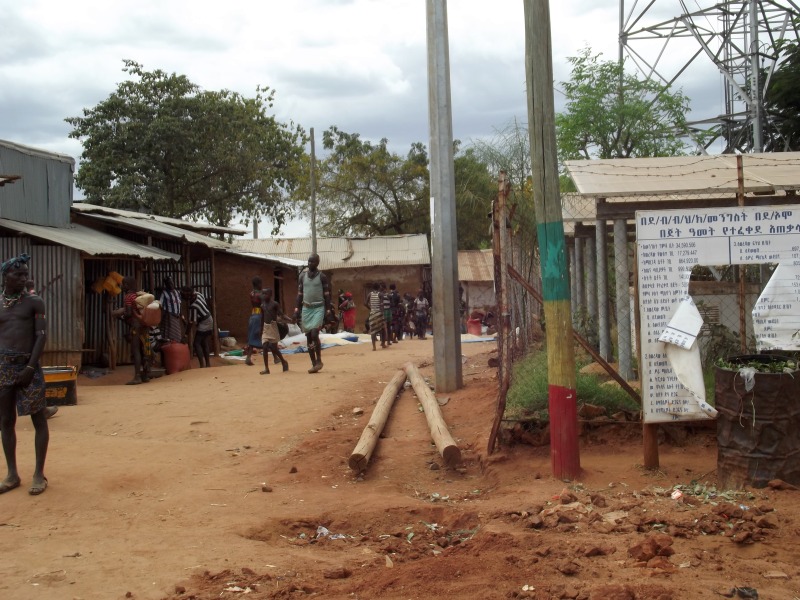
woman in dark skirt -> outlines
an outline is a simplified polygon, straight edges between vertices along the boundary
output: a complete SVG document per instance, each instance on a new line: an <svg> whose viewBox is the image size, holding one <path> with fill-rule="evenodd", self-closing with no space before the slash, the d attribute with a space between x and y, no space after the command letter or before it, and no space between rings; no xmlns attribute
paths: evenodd
<svg viewBox="0 0 800 600"><path fill-rule="evenodd" d="M262 300L262 279L257 276L252 279L252 288L250 295L251 312L248 323L248 343L247 345L245 363L250 366L254 364L251 358L254 348L262 349L262 320L261 316L262 312L261 306Z"/></svg>

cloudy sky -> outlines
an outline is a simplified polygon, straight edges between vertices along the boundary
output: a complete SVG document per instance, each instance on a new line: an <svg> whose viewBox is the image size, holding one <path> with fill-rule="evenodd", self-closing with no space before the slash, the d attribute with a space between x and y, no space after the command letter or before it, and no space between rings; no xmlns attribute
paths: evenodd
<svg viewBox="0 0 800 600"><path fill-rule="evenodd" d="M63 120L105 99L124 78L122 59L136 60L147 69L180 73L205 89L229 88L251 97L260 83L276 90L275 113L279 119L315 129L319 149L321 132L332 125L374 141L387 137L394 151L405 152L413 141L428 142L425 0L230 0L212 3L206 0L73 0L0 0L0 138L80 158L81 142L67 138L71 127ZM523 0L449 0L448 11L453 127L455 138L465 141L489 137L514 119L526 121ZM559 0L550 2L555 82L569 78L568 58L587 45L608 59L616 59L618 50L619 0ZM722 86L713 70L688 72L681 86L693 100L694 116L716 114L721 110ZM660 0L662 17L677 17L679 2Z"/></svg>

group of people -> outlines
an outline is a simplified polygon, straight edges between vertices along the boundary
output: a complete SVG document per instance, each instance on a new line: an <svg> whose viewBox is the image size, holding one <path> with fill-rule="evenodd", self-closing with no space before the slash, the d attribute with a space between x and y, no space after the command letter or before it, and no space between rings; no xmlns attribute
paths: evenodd
<svg viewBox="0 0 800 600"><path fill-rule="evenodd" d="M339 291L337 315L332 303L330 284L325 274L319 270L320 256L313 253L308 259L307 268L300 274L296 305L291 316L285 315L270 288L264 288L262 279L257 276L252 279L249 297L250 310L245 351L245 363L250 366L255 365L252 358L257 349L262 349L264 367L260 374L270 374L269 356L287 372L290 367L280 351L279 343L288 330L288 323L298 324L306 336L311 366L308 373L317 373L322 369L320 331L336 332L340 328L354 334L356 326L356 305L351 292ZM124 277L122 283L124 297L123 306L112 313L127 323L134 373L130 385L148 382L154 354L171 342L183 343L188 337L193 337L192 348L201 368L210 366L211 337L214 331L214 320L205 296L188 285L178 290L172 278L167 275L158 296L163 316L159 325L149 326L143 322L134 277ZM407 337L425 339L429 323L430 304L423 291L419 290L416 297L406 292L402 297L394 284L375 283L364 304L370 310L365 330L371 334L373 350L379 337L383 348Z"/></svg>
<svg viewBox="0 0 800 600"><path fill-rule="evenodd" d="M134 277L128 276L122 279L123 305L112 312L112 316L122 319L127 327L126 338L130 344L134 375L127 385L136 385L148 382L155 355L163 350L165 345L173 342L182 343L193 333L192 350L197 357L201 368L210 366L211 339L214 329L213 317L205 296L191 286L184 286L178 291L171 276L165 276L159 298L161 310L161 320L159 324L150 325L145 322L142 308L137 301L140 295ZM182 312L185 305L188 309L186 317Z"/></svg>
<svg viewBox="0 0 800 600"><path fill-rule="evenodd" d="M36 464L29 494L41 494L47 487L44 466L49 438L47 420L55 411L46 406L44 377L40 362L46 339L45 302L31 290L28 267L29 256L23 254L0 265L3 281L0 311L0 430L8 471L6 478L0 484L0 495L22 485L16 464L16 441L15 428L17 416L30 415L35 429ZM299 324L306 337L311 366L308 373L318 373L322 368L320 331L334 323L337 330L340 322L346 332L354 332L356 307L351 292L340 292L338 301L339 317L332 304L329 280L319 269L320 257L314 253L308 258L307 269L300 274L295 308L291 317L283 313L270 288L263 288L260 277L253 278L250 296L251 311L248 327L247 365L252 365L253 348L264 348L264 368L260 374L270 374L268 354L287 371L289 367L278 346L288 322ZM127 338L130 342L134 376L128 384L134 385L148 382L154 354L170 342L183 343L193 332L193 348L201 367L210 367L210 343L214 328L214 321L206 297L188 285L178 289L170 276L165 277L158 298L161 310L161 322L151 325L145 322L135 278L128 275L122 279L123 304L111 314L127 324ZM382 348L398 342L405 336L425 338L431 306L421 289L415 297L407 293L401 297L395 286L376 283L367 298L366 305L369 310L367 329L371 335L373 351L379 336Z"/></svg>
<svg viewBox="0 0 800 600"><path fill-rule="evenodd" d="M260 277L253 277L250 298L251 311L248 326L248 342L245 354L245 361L247 365L253 366L252 356L256 348L263 348L264 369L260 374L270 374L268 357L271 352L276 364L281 363L284 372L288 370L288 363L281 354L278 344L285 334L280 330L288 323L298 324L306 336L308 353L311 361L310 373L317 373L322 369L320 332L325 326L336 318L332 305L329 281L323 272L319 270L320 258L318 254L313 254L308 257L307 267L299 276L297 299L293 314L291 318L283 313L279 303L273 299L271 289L262 287L263 283Z"/></svg>
<svg viewBox="0 0 800 600"><path fill-rule="evenodd" d="M416 299L408 292L401 297L394 284L389 285L387 290L386 283L374 283L366 301L365 306L370 310L366 325L366 331L370 334L373 348L375 351L377 339L380 338L382 348L390 347L392 343L398 343L405 336L412 338L416 335L421 339L426 339L426 334L430 312L430 304L424 294L423 290L419 290Z"/></svg>

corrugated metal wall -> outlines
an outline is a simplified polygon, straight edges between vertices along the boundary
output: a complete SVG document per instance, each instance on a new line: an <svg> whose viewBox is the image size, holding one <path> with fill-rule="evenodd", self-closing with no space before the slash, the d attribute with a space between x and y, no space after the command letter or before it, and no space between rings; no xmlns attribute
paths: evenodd
<svg viewBox="0 0 800 600"><path fill-rule="evenodd" d="M160 290L163 286L163 281L166 276L170 276L173 280L176 287L179 289L186 284L186 276L183 262L163 261L156 261L152 263L153 273L153 292L158 298ZM181 241L154 238L150 241L154 247L176 254L181 255L185 254L185 249Z"/></svg>
<svg viewBox="0 0 800 600"><path fill-rule="evenodd" d="M84 362L91 364L108 365L110 361L109 352L110 347L107 324L111 324L115 328L116 342L115 361L117 365L130 365L130 346L124 335L128 329L120 319L109 320L109 312L122 306L123 295L112 296L105 292L98 294L91 288L94 282L107 276L110 271L115 271L124 276L133 275L138 277L141 289L155 294L156 288L161 286L164 276L171 275L179 287L184 284L185 276L182 264L170 261L152 261L105 259L86 259L84 263L84 288L86 292L85 310L86 338L84 345ZM192 275L190 284L208 298L212 296L211 277L211 260L205 259L191 263ZM176 253L180 253L182 244L169 245L162 242L154 245ZM150 288L151 274L156 287Z"/></svg>
<svg viewBox="0 0 800 600"><path fill-rule="evenodd" d="M123 297L121 293L115 296L107 292L97 293L93 288L94 283L107 277L112 270L123 276L136 274L137 260L105 259L84 259L85 319L84 361L88 364L110 365L109 323L115 338L116 349L113 353L116 364L130 364L130 346L125 337L127 329L121 320L110 317L111 311L122 306Z"/></svg>
<svg viewBox="0 0 800 600"><path fill-rule="evenodd" d="M191 279L190 284L195 290L201 293L209 301L213 300L213 288L211 260L207 259L192 261L191 266Z"/></svg>
<svg viewBox="0 0 800 600"><path fill-rule="evenodd" d="M48 323L47 342L41 363L46 366L73 365L80 367L82 354L84 322L81 310L83 303L83 278L80 252L63 246L45 245L35 245L30 238L10 238L2 237L0 241L4 261L25 251L32 257L29 266L30 277L35 281L35 290L44 299L47 309Z"/></svg>
<svg viewBox="0 0 800 600"><path fill-rule="evenodd" d="M73 184L74 162L71 158L62 156L53 156L49 158L46 153L7 143L0 143L0 173L8 175L20 175L22 179L4 186L0 198L0 217L28 223L47 226L62 227L70 224L70 207L73 197Z"/></svg>

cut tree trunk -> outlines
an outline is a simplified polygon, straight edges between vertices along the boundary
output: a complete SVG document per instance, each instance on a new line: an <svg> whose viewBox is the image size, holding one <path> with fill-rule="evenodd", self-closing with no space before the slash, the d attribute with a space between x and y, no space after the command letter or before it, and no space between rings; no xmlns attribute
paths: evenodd
<svg viewBox="0 0 800 600"><path fill-rule="evenodd" d="M452 467L461 463L461 453L450 434L441 412L437 399L415 366L407 362L404 369L419 400L423 407L433 440L446 465Z"/></svg>
<svg viewBox="0 0 800 600"><path fill-rule="evenodd" d="M374 409L370 419L348 461L349 467L357 473L365 471L368 463L386 423L391 409L396 398L401 391L406 378L406 372L399 370L385 388Z"/></svg>

